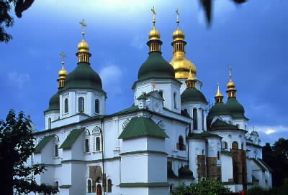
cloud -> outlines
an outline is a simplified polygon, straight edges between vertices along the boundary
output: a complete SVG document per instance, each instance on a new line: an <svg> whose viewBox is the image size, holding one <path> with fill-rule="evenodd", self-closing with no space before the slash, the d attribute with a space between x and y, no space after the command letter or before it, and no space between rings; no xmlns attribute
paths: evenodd
<svg viewBox="0 0 288 195"><path fill-rule="evenodd" d="M19 73L15 72L11 72L9 73L8 74L8 78L9 84L13 85L13 86L18 88L19 89L23 89L23 88L25 85L26 84L30 81L30 75L26 73Z"/></svg>
<svg viewBox="0 0 288 195"><path fill-rule="evenodd" d="M110 93L114 94L118 94L122 93L121 82L123 74L122 70L117 66L113 64L112 65L108 65L101 69L100 71L100 75L104 85L104 88Z"/></svg>

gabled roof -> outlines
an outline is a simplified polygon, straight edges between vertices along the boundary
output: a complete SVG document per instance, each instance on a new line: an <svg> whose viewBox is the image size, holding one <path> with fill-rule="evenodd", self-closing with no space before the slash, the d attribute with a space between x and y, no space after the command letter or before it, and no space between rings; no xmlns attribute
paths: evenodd
<svg viewBox="0 0 288 195"><path fill-rule="evenodd" d="M162 139L168 138L167 134L155 123L152 119L144 117L135 117L131 119L122 132L119 137L119 139L127 140L128 139L133 139L141 137L152 137Z"/></svg>
<svg viewBox="0 0 288 195"><path fill-rule="evenodd" d="M43 138L42 139L35 148L35 149L34 153L36 154L41 153L42 150L48 143L49 142L54 138L54 135L48 135L50 136L46 136Z"/></svg>
<svg viewBox="0 0 288 195"><path fill-rule="evenodd" d="M76 129L72 130L65 140L60 147L61 148L64 150L68 150L72 148L73 145L77 139L81 134L84 130L84 128L80 129Z"/></svg>

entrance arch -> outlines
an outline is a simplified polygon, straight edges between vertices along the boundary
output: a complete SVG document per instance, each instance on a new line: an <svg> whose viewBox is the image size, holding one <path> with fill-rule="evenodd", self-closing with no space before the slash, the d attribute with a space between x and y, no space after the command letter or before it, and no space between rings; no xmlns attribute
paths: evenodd
<svg viewBox="0 0 288 195"><path fill-rule="evenodd" d="M99 183L96 188L96 195L102 195L102 187Z"/></svg>

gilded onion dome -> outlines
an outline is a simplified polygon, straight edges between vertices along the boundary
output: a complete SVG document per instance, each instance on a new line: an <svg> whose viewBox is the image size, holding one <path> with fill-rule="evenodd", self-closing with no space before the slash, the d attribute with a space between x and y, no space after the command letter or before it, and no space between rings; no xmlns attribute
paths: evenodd
<svg viewBox="0 0 288 195"><path fill-rule="evenodd" d="M58 80L57 78L58 84L58 88L60 89L64 87L66 78L67 78L68 73L65 68L64 65L65 64L64 61L65 56L64 52L62 52L60 53L61 59L62 68L58 71Z"/></svg>
<svg viewBox="0 0 288 195"><path fill-rule="evenodd" d="M163 57L161 52L161 48L162 42L160 38L160 34L155 25L156 22L155 17L156 11L155 13L154 7L151 11L153 12L153 26L149 33L149 39L147 43L147 44L149 48L149 55L145 62L142 64L138 72L138 80L153 79L157 78L166 79L174 79L175 72L173 68Z"/></svg>
<svg viewBox="0 0 288 195"><path fill-rule="evenodd" d="M184 32L179 28L179 22L180 24L179 18L179 14L177 10L177 28L173 33L173 39L172 43L173 49L173 57L170 63L173 67L175 71L175 78L178 79L187 79L189 74L190 69L195 76L196 76L196 67L191 61L186 58L185 53L185 44L186 46L185 36Z"/></svg>

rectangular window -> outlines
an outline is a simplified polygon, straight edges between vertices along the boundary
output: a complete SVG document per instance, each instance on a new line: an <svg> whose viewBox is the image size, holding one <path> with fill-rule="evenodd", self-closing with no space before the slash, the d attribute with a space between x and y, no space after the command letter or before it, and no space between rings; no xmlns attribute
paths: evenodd
<svg viewBox="0 0 288 195"><path fill-rule="evenodd" d="M100 137L96 137L96 151L100 151L101 149L101 141Z"/></svg>
<svg viewBox="0 0 288 195"><path fill-rule="evenodd" d="M58 150L58 146L59 145L55 144L54 149L54 153L55 157L58 157L59 155Z"/></svg>
<svg viewBox="0 0 288 195"><path fill-rule="evenodd" d="M85 141L85 152L90 152L89 143L89 139L86 138Z"/></svg>

